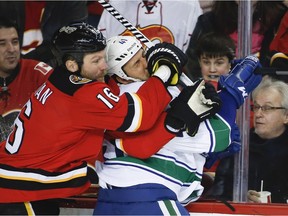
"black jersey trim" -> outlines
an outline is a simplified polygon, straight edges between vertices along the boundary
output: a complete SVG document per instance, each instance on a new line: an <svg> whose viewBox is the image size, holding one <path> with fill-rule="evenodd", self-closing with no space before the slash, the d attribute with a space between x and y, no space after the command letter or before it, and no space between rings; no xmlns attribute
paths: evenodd
<svg viewBox="0 0 288 216"><path fill-rule="evenodd" d="M122 125L116 130L120 131L125 131L131 126L133 119L135 115L135 108L134 101L131 95L127 93L124 94L126 95L128 102L128 109L127 114L124 120Z"/></svg>
<svg viewBox="0 0 288 216"><path fill-rule="evenodd" d="M55 68L51 75L50 74L49 80L54 86L62 92L71 96L73 96L75 92L85 85L87 82L86 83L76 84L72 83L69 78L72 74L68 70L63 67L58 67L56 68ZM94 82L95 81L92 81L88 83Z"/></svg>
<svg viewBox="0 0 288 216"><path fill-rule="evenodd" d="M84 172L80 175L72 175L68 178L62 177L64 175L69 172L79 170L83 168L87 167L87 163L83 163L83 164L79 166L65 172L48 172L41 169L21 168L17 168L10 166L0 164L0 169L6 170L8 172L13 172L18 174L17 179L9 175L5 175L4 173L0 174L0 184L2 188L21 190L45 190L49 189L70 188L79 187L86 184L89 180L87 174L87 169L85 174ZM47 177L47 178L56 177L58 181L44 181L40 182L34 177L32 178L28 177L34 174L35 175L39 174L39 175ZM27 175L24 174L27 173Z"/></svg>

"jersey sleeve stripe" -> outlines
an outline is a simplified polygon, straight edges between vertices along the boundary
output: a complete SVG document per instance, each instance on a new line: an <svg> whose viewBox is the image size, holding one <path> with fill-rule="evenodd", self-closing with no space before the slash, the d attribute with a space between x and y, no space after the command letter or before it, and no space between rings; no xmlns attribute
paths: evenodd
<svg viewBox="0 0 288 216"><path fill-rule="evenodd" d="M143 112L142 107L142 103L141 99L136 95L138 94L133 94L125 93L127 97L128 101L128 108L127 115L123 123L117 130L122 131L128 132L132 132L137 131L141 124Z"/></svg>
<svg viewBox="0 0 288 216"><path fill-rule="evenodd" d="M124 152L125 152L124 149L123 144L123 140L121 139L115 139L115 141L116 147Z"/></svg>
<svg viewBox="0 0 288 216"><path fill-rule="evenodd" d="M81 166L69 171L62 173L52 173L45 171L44 172L38 169L32 169L18 168L7 166L0 166L0 183L2 187L14 189L27 190L34 190L39 189L41 190L46 189L74 187L78 187L86 184L87 180L87 168L85 164L81 165Z"/></svg>

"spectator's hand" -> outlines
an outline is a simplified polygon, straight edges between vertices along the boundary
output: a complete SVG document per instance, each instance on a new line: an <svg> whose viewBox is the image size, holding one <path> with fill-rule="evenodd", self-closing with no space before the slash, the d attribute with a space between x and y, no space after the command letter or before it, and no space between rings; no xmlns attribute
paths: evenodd
<svg viewBox="0 0 288 216"><path fill-rule="evenodd" d="M175 128L177 124L179 130L180 123L178 122L182 122L181 126L185 125L188 135L193 136L197 133L200 122L208 118L216 113L220 108L222 102L216 91L214 87L210 88L210 86L206 84L204 80L197 80L193 86L188 86L183 89L179 95L170 103L171 107L168 112L165 122L167 129L170 127Z"/></svg>
<svg viewBox="0 0 288 216"><path fill-rule="evenodd" d="M224 75L220 76L219 83L220 90L221 89L226 89L234 98L237 104L237 108L239 108L244 102L244 101L248 96L248 94L252 92L258 85L261 81L262 80L262 76L258 74L258 75L253 72L259 67L261 67L259 61L260 60L256 57L251 55L252 56L248 56L242 61L235 66L228 75Z"/></svg>
<svg viewBox="0 0 288 216"><path fill-rule="evenodd" d="M261 203L260 198L259 200L260 195L257 191L253 190L248 190L247 196L248 198L248 202L259 203Z"/></svg>
<svg viewBox="0 0 288 216"><path fill-rule="evenodd" d="M172 44L163 42L165 43L159 43L152 47L148 49L147 54L146 52L147 63L147 67L150 74L154 76L158 76L165 83L168 85L177 85L179 80L180 74L181 76L183 66L187 63L187 57L179 48ZM165 65L166 69L164 70L161 66Z"/></svg>

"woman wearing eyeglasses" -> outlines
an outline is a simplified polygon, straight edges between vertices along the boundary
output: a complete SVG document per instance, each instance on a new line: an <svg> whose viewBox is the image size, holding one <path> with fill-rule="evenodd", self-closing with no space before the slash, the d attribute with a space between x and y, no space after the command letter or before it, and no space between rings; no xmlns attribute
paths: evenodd
<svg viewBox="0 0 288 216"><path fill-rule="evenodd" d="M263 181L263 190L271 192L271 199L272 203L287 203L288 195L288 132L287 128L288 122L288 86L285 82L265 77L256 89L252 92L253 106L251 107L254 112L253 120L254 126L250 132L249 155L248 201L259 203L259 193L256 191L261 191L261 181ZM234 157L222 159L217 169L214 184L208 194L216 199L220 198L228 200L232 200L233 194L233 187Z"/></svg>

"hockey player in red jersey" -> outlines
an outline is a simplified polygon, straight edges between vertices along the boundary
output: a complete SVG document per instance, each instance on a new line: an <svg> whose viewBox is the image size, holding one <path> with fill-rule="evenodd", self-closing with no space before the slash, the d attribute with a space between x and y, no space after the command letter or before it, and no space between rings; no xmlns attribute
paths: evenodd
<svg viewBox="0 0 288 216"><path fill-rule="evenodd" d="M29 98L33 91L35 91L45 81L52 70L50 66L44 63L30 59L22 59L20 56L20 48L18 32L18 27L16 24L4 17L0 17L0 142L7 138L12 129L11 128L16 117Z"/></svg>
<svg viewBox="0 0 288 216"><path fill-rule="evenodd" d="M106 40L100 32L90 25L83 23L76 23L61 28L55 35L54 42L58 55L58 59L61 63L53 72L48 79L30 98L15 121L13 130L6 141L0 144L0 204L0 213L11 214L11 211L23 210L20 214L26 214L30 212L37 214L57 214L57 206L47 208L49 202L45 199L61 198L79 194L83 192L91 185L87 173L87 161L94 159L101 152L104 130L114 130L126 132L142 131L150 128L160 119L164 122L169 115L163 111L171 99L171 95L167 91L167 86L177 84L180 73L186 59L185 54L172 46L168 49L156 49L149 56L151 61L155 63L152 77L135 93L125 93L120 96L103 81L107 67L105 60L105 52ZM169 128L175 127L165 122ZM189 105L187 111L189 115ZM189 96L186 102L188 104Z"/></svg>

